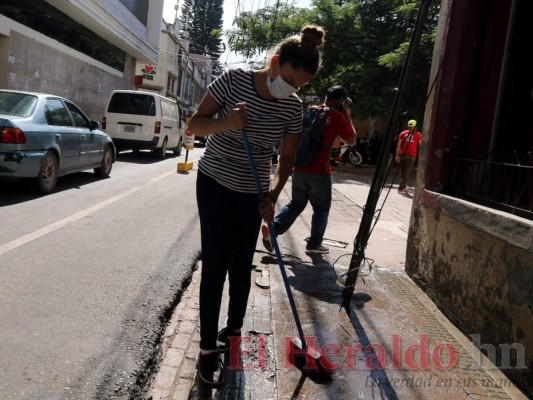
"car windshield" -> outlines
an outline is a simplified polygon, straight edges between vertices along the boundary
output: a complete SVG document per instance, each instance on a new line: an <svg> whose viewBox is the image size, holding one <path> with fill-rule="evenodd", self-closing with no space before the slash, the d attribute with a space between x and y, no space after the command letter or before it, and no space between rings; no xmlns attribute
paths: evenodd
<svg viewBox="0 0 533 400"><path fill-rule="evenodd" d="M0 114L21 117L26 117L30 116L37 101L37 97L32 95L24 94L21 93L3 92L0 91Z"/></svg>

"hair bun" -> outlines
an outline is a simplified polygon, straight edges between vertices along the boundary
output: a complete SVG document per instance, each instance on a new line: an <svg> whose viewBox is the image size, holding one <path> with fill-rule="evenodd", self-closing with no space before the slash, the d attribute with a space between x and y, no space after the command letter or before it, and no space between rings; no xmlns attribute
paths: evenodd
<svg viewBox="0 0 533 400"><path fill-rule="evenodd" d="M310 43L318 47L324 42L325 32L323 28L318 26L313 25L309 25L302 28L301 32L301 40Z"/></svg>

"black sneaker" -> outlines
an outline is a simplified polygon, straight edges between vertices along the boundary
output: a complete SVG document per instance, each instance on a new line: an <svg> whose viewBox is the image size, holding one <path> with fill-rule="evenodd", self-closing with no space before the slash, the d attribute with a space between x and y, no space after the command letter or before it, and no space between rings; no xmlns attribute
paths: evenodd
<svg viewBox="0 0 533 400"><path fill-rule="evenodd" d="M224 383L224 379L225 367L217 352L202 355L201 352L198 356L197 366L198 374L201 380L205 383L211 386L220 386Z"/></svg>
<svg viewBox="0 0 533 400"><path fill-rule="evenodd" d="M234 337L237 338L241 336L241 332L239 331L235 331L227 327L224 328L218 332L217 337L217 350L221 352L224 352L229 351L231 342L230 338ZM236 343L235 340L234 343Z"/></svg>

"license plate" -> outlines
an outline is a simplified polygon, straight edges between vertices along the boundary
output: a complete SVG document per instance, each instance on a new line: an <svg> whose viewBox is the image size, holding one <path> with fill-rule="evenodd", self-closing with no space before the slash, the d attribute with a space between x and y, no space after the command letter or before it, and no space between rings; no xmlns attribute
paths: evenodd
<svg viewBox="0 0 533 400"><path fill-rule="evenodd" d="M135 133L135 126L127 125L126 124L123 128L123 131L126 133Z"/></svg>

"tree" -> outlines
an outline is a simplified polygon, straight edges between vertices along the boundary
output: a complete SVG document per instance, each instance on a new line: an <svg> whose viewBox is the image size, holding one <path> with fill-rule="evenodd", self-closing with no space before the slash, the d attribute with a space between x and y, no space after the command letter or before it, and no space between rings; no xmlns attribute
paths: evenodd
<svg viewBox="0 0 533 400"><path fill-rule="evenodd" d="M223 0L184 0L180 21L180 27L182 32L188 32L190 43L189 52L204 55L209 55L213 61L213 74L216 75L220 74L222 69L219 60L220 56L223 51L222 44L223 8Z"/></svg>
<svg viewBox="0 0 533 400"><path fill-rule="evenodd" d="M236 20L237 29L230 33L228 42L231 50L241 54L246 58L252 58L264 53L275 46L288 36L298 34L303 25L310 22L311 16L311 12L278 1L275 6L270 6L260 9L255 12L243 12Z"/></svg>
<svg viewBox="0 0 533 400"><path fill-rule="evenodd" d="M415 26L418 8L417 3L400 0L365 0L348 2L340 6L330 0L315 0L315 6L317 11L317 23L325 27L328 36L324 52L324 66L318 77L321 85L326 86L340 81L354 97L354 114L359 117L379 117L388 115L406 56L411 36ZM411 79L411 92L403 94L403 111L422 118L424 108L432 55L428 48L433 47L432 34L427 34L425 38L423 49L417 56ZM435 17L425 28L426 32L434 32L437 21ZM438 7L432 11L438 16Z"/></svg>
<svg viewBox="0 0 533 400"><path fill-rule="evenodd" d="M406 56L411 34L415 25L418 8L417 2L406 0L315 0L311 11L299 9L285 3L281 3L250 13L243 13L236 21L237 28L229 40L230 49L251 56L256 55L273 46L285 37L298 32L305 24L318 24L326 29L326 39L323 48L323 65L316 78L299 93L313 92L323 96L327 88L336 84L343 84L353 98L354 102L352 109L354 116L373 119L388 115ZM404 100L414 99L417 101L405 101L404 106L414 115L421 116L424 108L438 13L438 5L432 7L431 16L426 28L411 80L410 93L403 94Z"/></svg>
<svg viewBox="0 0 533 400"><path fill-rule="evenodd" d="M439 13L440 7L440 2L434 2L430 6L427 20L424 27L424 32L416 55L411 73L409 89L402 96L404 112L414 117L422 119L426 103L428 89L430 85L429 78ZM414 29L418 13L419 2L410 1L405 3L396 1L395 11L398 15L401 22L399 26L399 32L405 32L401 41L389 52L380 56L378 59L379 64L394 72L400 73L407 55L411 35Z"/></svg>

